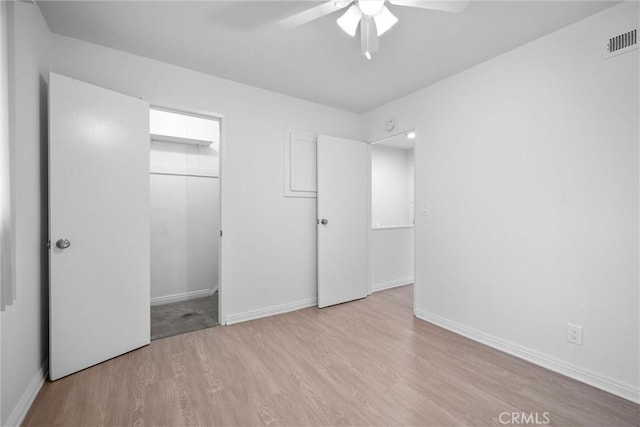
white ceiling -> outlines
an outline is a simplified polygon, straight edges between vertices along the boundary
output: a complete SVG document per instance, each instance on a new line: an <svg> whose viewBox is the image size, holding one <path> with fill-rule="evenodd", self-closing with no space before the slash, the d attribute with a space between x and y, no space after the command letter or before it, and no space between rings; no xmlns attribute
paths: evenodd
<svg viewBox="0 0 640 427"><path fill-rule="evenodd" d="M340 16L338 12L293 30L282 29L275 23L280 19L320 3L307 1L140 1L42 1L38 3L52 32L96 43L236 81L358 113L362 113L442 79L615 4L611 1L473 1L464 12L457 14L394 6L389 7L399 19L398 24L380 38L380 50L370 62L360 56L359 39L350 37L341 31L335 21Z"/></svg>

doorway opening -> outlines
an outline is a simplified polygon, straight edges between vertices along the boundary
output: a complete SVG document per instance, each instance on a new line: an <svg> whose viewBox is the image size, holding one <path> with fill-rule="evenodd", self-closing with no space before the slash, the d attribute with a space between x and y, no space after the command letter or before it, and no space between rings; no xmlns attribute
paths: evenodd
<svg viewBox="0 0 640 427"><path fill-rule="evenodd" d="M413 129L371 143L371 184L370 247L370 293L401 286L413 285L415 265L414 256L415 194L415 161L414 150L416 143L416 134Z"/></svg>
<svg viewBox="0 0 640 427"><path fill-rule="evenodd" d="M220 117L193 113L152 106L150 110L150 182L151 230L150 234L151 294L151 340L163 338L219 325L220 229L220 163L221 121Z"/></svg>

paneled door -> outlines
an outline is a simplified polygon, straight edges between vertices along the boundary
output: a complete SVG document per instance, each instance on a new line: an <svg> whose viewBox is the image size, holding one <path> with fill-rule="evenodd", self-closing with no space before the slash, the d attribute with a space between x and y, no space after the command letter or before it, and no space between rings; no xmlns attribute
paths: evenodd
<svg viewBox="0 0 640 427"><path fill-rule="evenodd" d="M318 222L317 226L318 262L318 307L324 307L366 297L368 292L368 264L369 168L368 145L364 142L320 135L317 142L317 200Z"/></svg>
<svg viewBox="0 0 640 427"><path fill-rule="evenodd" d="M149 189L149 104L144 101L60 75L51 73L49 85L49 210L50 264L50 379L55 380L150 343L150 248Z"/></svg>

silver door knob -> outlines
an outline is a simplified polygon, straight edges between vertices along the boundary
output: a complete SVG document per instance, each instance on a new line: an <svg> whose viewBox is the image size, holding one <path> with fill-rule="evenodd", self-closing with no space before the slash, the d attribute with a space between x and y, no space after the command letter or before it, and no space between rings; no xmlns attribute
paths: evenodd
<svg viewBox="0 0 640 427"><path fill-rule="evenodd" d="M328 224L328 220L326 219L321 219L321 221L320 221L322 225L326 225Z"/></svg>
<svg viewBox="0 0 640 427"><path fill-rule="evenodd" d="M65 249L69 247L70 247L71 243L68 239L58 239L56 243L56 247L60 249Z"/></svg>

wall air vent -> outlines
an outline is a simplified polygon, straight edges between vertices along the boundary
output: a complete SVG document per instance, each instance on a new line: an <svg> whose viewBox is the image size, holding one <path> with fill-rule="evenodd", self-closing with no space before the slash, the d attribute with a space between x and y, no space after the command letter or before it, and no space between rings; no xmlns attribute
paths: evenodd
<svg viewBox="0 0 640 427"><path fill-rule="evenodd" d="M604 52L604 57L609 58L639 48L638 42L637 35L638 30L634 28L634 30L615 36L609 39Z"/></svg>

